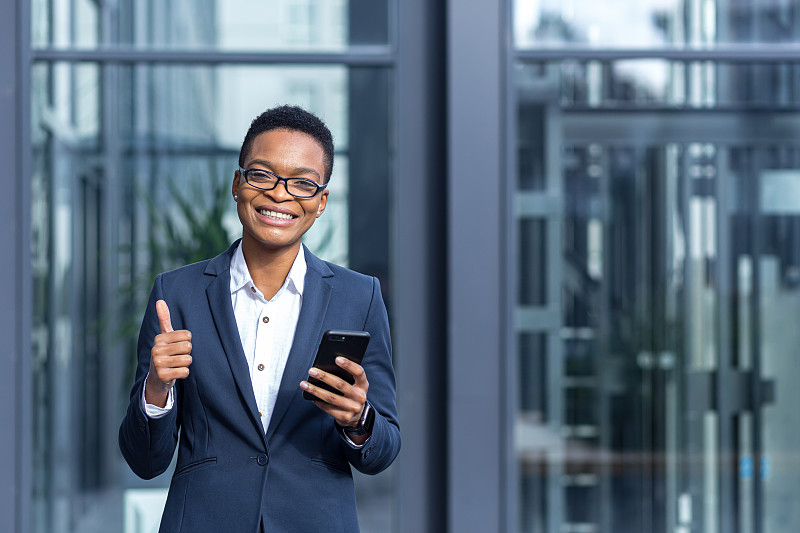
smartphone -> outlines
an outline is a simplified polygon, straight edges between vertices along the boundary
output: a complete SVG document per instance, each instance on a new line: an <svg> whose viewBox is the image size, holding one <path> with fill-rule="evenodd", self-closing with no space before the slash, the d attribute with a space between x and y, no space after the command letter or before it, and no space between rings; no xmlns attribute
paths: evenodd
<svg viewBox="0 0 800 533"><path fill-rule="evenodd" d="M366 351L370 336L368 332L362 331L329 330L324 333L316 354L313 366L327 373L335 375L353 385L355 379L351 374L335 364L335 358L341 356L360 364ZM340 395L342 394L323 382L309 376L307 381L314 385ZM304 390L303 397L309 400L318 400L320 399Z"/></svg>

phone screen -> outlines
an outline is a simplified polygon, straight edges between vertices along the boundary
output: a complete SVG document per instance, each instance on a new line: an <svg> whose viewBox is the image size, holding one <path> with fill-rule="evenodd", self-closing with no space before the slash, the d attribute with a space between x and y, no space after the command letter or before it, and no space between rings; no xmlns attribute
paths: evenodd
<svg viewBox="0 0 800 533"><path fill-rule="evenodd" d="M354 384L354 378L350 373L335 364L336 357L341 356L360 364L366 351L370 336L368 332L357 331L329 330L324 333L316 354L313 366L327 373L336 375L350 384ZM307 382L337 394L342 394L323 382L309 376ZM319 400L314 395L304 391L303 397L312 400Z"/></svg>

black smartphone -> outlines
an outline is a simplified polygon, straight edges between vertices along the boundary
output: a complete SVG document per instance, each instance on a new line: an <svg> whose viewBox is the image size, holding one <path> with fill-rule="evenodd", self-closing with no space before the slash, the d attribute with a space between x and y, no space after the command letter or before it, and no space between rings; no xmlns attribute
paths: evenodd
<svg viewBox="0 0 800 533"><path fill-rule="evenodd" d="M336 357L341 356L360 364L366 351L370 336L368 332L362 331L329 330L324 333L319 345L313 366L327 373L335 375L353 385L355 379L351 374L337 365L335 361ZM323 382L309 376L307 382L337 394L342 394ZM304 390L303 397L309 400L320 400Z"/></svg>

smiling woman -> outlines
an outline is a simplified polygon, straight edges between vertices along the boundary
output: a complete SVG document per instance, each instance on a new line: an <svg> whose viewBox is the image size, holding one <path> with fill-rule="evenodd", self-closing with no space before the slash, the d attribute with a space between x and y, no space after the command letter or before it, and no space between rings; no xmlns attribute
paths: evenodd
<svg viewBox="0 0 800 533"><path fill-rule="evenodd" d="M192 495L187 494L186 480L173 477L159 531L230 528L246 531L358 531L358 522L351 468L373 475L385 470L398 454L400 446L388 320L377 279L322 261L300 244L303 235L323 212L330 192L317 186L315 196L300 198L289 193L289 180L276 177L271 189L253 187L237 169L231 187L243 229L242 239L214 258L157 275L144 315L137 351L139 362L127 412L120 427L119 446L132 472L147 480L166 472L177 446L177 464L182 473L191 465L208 462L209 467L192 471ZM280 173L310 183L327 175L333 164L333 144L329 130L316 116L298 107L283 106L265 111L252 122L241 148L240 162L265 174ZM351 380L311 366L316 348L325 330L363 330L371 340L359 364L342 357L335 361ZM341 466L335 473L312 466L319 455ZM307 381L311 376L338 392L334 395ZM317 511L308 514L306 499L314 500ZM270 470L252 468L247 457ZM305 402L300 394L308 394L313 401Z"/></svg>

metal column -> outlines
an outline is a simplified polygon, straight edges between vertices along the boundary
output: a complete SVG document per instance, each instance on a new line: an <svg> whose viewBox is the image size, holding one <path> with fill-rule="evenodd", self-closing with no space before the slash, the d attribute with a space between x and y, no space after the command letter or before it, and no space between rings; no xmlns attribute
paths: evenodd
<svg viewBox="0 0 800 533"><path fill-rule="evenodd" d="M505 531L505 441L510 431L502 421L505 408L505 328L509 307L505 297L505 173L504 128L502 124L504 65L502 6L492 2L448 3L447 14L448 87L447 91L448 131L448 195L441 201L448 211L448 365L448 531L461 532Z"/></svg>
<svg viewBox="0 0 800 533"><path fill-rule="evenodd" d="M4 376L0 390L0 401L4 407L0 412L0 427L5 428L0 437L0 453L5 459L0 467L0 530L21 533L30 530L31 462L32 441L30 387L31 371L30 358L31 305L29 216L30 210L29 165L29 93L30 7L28 2L7 2L5 15L0 23L0 115L5 119L0 127L0 161L4 167L0 181L0 247L0 293L4 295L0 310L0 336L3 340L3 348L0 352L0 375Z"/></svg>

